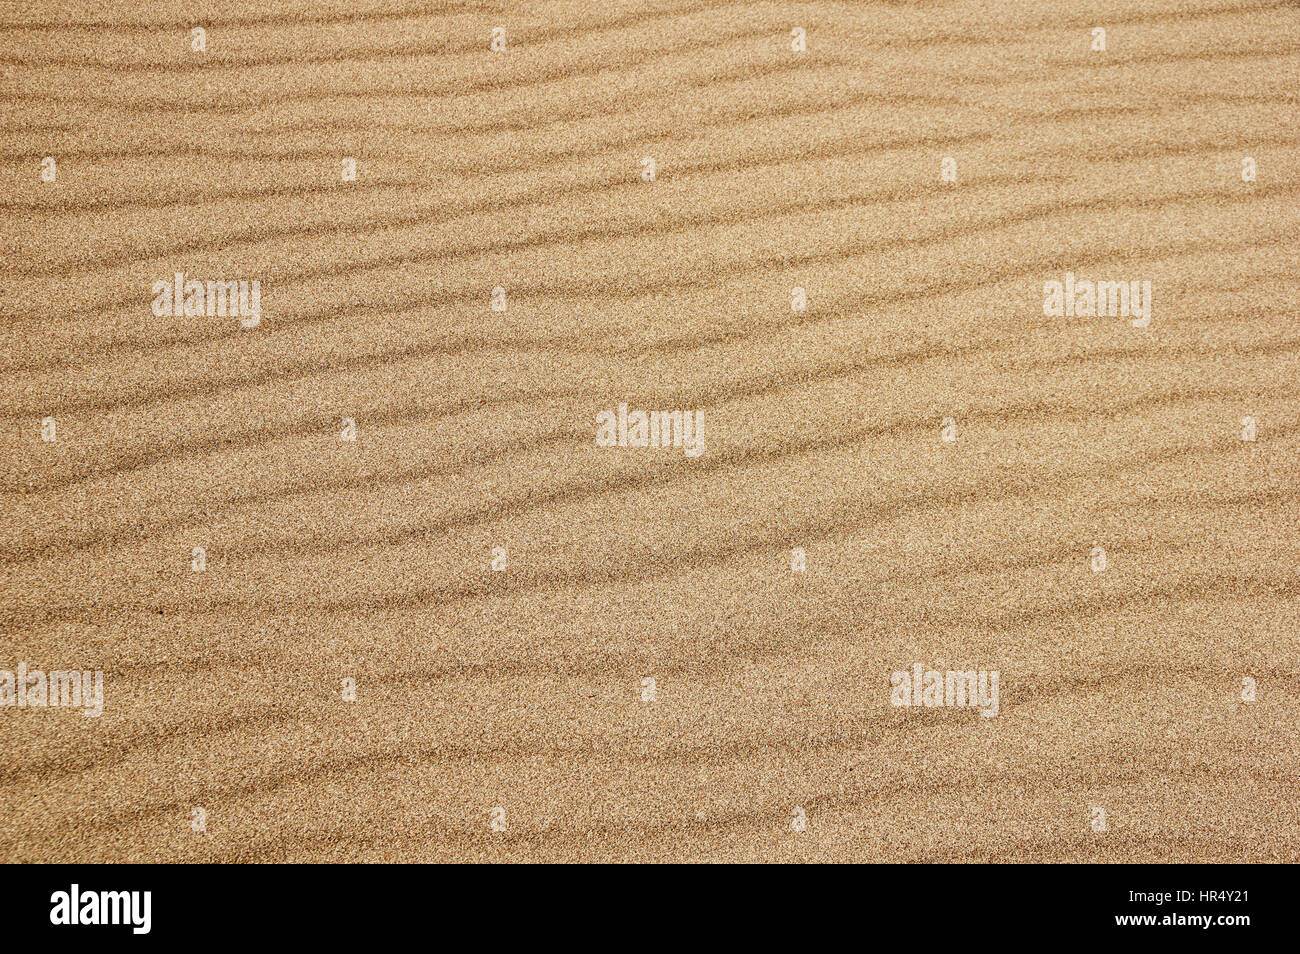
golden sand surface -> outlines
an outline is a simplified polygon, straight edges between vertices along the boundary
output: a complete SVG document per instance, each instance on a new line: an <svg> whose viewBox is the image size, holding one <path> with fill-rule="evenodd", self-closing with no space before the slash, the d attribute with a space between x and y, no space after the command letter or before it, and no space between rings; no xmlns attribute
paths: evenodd
<svg viewBox="0 0 1300 954"><path fill-rule="evenodd" d="M103 713L0 705L0 861L395 861L1298 861L1300 387L1297 240L1300 235L1300 8L1274 0L974 2L222 2L45 0L0 11L3 116L0 395L0 669L103 671ZM704 450L598 446L597 414L619 407L698 412ZM895 706L894 674L914 667L1000 674L997 717L968 706ZM155 281L259 280L262 320L154 313ZM1150 282L1150 317L1045 314L1045 282L1077 279Z"/></svg>

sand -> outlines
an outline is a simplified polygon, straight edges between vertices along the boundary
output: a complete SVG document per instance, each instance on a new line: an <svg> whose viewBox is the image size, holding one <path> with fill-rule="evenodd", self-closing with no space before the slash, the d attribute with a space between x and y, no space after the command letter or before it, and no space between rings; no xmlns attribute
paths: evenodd
<svg viewBox="0 0 1300 954"><path fill-rule="evenodd" d="M1287 2L551 3L77 2L6 8L0 22L4 114L0 380L0 669L102 671L103 710L0 705L0 860L79 862L573 861L1183 862L1300 860L1295 781L1300 742L1297 283L1300 14ZM260 282L260 324L245 328L237 315L156 314L154 285L197 279ZM596 415L639 410L698 411L701 448L599 446ZM997 706L900 706L895 681L921 669L999 674ZM1046 282L1150 282L1150 314L1045 314Z"/></svg>

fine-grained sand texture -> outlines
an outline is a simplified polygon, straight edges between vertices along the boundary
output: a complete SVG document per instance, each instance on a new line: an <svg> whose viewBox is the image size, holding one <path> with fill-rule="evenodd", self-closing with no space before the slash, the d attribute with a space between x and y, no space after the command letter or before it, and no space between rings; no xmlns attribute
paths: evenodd
<svg viewBox="0 0 1300 954"><path fill-rule="evenodd" d="M3 151L0 670L103 670L104 713L0 705L0 861L1298 861L1300 328L1295 272L1300 224L1300 9L1276 0L805 3L643 2L452 3L48 1L4 7L0 22ZM597 414L630 409L700 411L704 450L597 446ZM999 710L891 705L891 678L922 668L999 673ZM154 282L259 280L262 321L154 313ZM1149 325L1128 315L1045 314L1045 284L1077 280L1151 283Z"/></svg>

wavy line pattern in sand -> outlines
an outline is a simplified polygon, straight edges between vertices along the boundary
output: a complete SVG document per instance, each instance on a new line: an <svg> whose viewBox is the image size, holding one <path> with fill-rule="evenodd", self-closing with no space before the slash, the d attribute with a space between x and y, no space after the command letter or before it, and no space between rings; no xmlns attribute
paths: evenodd
<svg viewBox="0 0 1300 954"><path fill-rule="evenodd" d="M439 4L411 7L368 0L339 15L294 2L269 14L237 3L207 22L209 54L187 53L187 25L141 1L0 23L6 214L18 224L3 246L0 667L104 668L105 715L1 708L10 758L0 772L0 860L387 860L1112 861L1300 860L1287 786L1300 752L1296 697L1300 322L1293 275L1299 169L1294 4L1139 1L1109 19L1107 53L1089 50L1091 24L1065 5L918 3ZM181 269L209 278L260 277L268 309L261 329L150 314L151 283ZM889 675L914 663L1001 671L1001 715L891 707ZM619 404L704 411L705 456L596 448L594 414ZM1042 284L1065 273L1153 283L1153 321L1043 315ZM358 182L336 182L342 156L360 158ZM509 53L486 49L497 23L508 24ZM808 27L808 53L788 49L793 24ZM44 155L59 157L58 182L39 182ZM358 441L337 440L342 417L357 419ZM639 181L641 156L657 159L656 182ZM1243 155L1257 160L1259 182L1240 181ZM946 155L958 159L957 184L938 178ZM189 572L192 547L207 549L208 570ZM790 310L792 286L807 288L808 311ZM56 444L38 438L44 416L58 420ZM1100 544L1112 562L1093 574L1088 555ZM507 288L508 310L488 308L494 285ZM208 810L208 833L189 830L196 806ZM790 572L794 547L807 550L808 572Z"/></svg>

